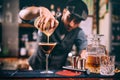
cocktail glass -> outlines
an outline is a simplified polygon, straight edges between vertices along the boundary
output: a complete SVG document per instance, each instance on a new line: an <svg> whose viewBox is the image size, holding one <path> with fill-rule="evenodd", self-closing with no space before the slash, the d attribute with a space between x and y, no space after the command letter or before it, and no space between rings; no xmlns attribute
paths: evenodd
<svg viewBox="0 0 120 80"><path fill-rule="evenodd" d="M52 43L51 41L51 43L41 42L40 41L39 45L42 51L45 53L46 57L46 70L39 73L53 73L53 71L48 70L48 59L49 55L57 43L55 42Z"/></svg>

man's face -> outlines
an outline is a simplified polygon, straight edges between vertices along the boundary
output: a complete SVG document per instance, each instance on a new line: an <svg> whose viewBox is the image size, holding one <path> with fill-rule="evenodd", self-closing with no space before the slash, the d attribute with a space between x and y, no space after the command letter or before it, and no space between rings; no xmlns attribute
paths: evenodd
<svg viewBox="0 0 120 80"><path fill-rule="evenodd" d="M62 19L63 22L67 31L70 31L78 27L81 21L80 19L79 19L68 11L67 9L64 9Z"/></svg>

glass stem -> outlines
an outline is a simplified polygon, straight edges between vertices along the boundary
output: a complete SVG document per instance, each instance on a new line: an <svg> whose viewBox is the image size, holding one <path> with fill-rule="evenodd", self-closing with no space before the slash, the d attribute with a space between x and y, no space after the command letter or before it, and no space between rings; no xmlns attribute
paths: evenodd
<svg viewBox="0 0 120 80"><path fill-rule="evenodd" d="M47 36L47 41L49 44L49 36Z"/></svg>
<svg viewBox="0 0 120 80"><path fill-rule="evenodd" d="M49 54L46 54L46 70L48 73L48 60Z"/></svg>

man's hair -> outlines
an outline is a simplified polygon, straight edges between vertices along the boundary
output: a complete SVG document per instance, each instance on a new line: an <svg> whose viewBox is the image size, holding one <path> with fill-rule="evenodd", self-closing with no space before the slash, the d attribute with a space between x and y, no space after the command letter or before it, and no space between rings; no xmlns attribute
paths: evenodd
<svg viewBox="0 0 120 80"><path fill-rule="evenodd" d="M66 7L70 12L71 13L75 15L80 18L82 19L80 20L85 20L87 18L88 14L88 8L86 4L81 0L68 0L67 4L66 2Z"/></svg>

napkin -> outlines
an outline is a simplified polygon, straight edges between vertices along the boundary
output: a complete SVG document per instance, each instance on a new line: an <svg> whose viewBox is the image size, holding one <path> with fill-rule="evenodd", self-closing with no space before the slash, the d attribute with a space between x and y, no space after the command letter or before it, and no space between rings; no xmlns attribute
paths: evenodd
<svg viewBox="0 0 120 80"><path fill-rule="evenodd" d="M62 70L55 73L58 75L65 76L77 76L81 75L81 72L74 71L66 70Z"/></svg>

